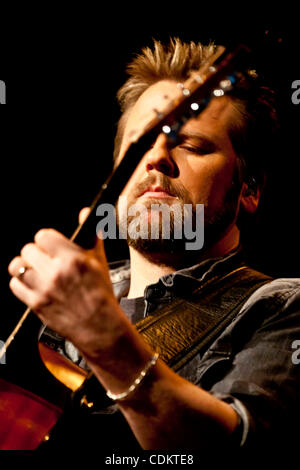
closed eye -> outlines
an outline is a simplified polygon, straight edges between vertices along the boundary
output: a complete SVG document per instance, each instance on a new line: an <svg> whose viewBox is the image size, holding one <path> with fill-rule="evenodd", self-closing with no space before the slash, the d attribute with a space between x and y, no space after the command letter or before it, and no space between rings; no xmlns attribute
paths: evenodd
<svg viewBox="0 0 300 470"><path fill-rule="evenodd" d="M179 148L183 149L191 153L193 153L199 155L203 155L212 153L216 150L215 149L211 147L199 146L184 145L180 145Z"/></svg>
<svg viewBox="0 0 300 470"><path fill-rule="evenodd" d="M200 134L190 133L185 132L178 135L177 147L185 150L193 154L202 155L214 153L218 151L218 147L215 142L205 136Z"/></svg>

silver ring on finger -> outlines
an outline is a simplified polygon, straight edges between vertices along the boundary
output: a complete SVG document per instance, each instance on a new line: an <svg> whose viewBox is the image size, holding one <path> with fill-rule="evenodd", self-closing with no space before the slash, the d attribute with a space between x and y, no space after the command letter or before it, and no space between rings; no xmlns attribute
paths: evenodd
<svg viewBox="0 0 300 470"><path fill-rule="evenodd" d="M18 271L17 275L15 276L19 279L22 280L23 276L25 275L26 271L30 269L28 266L21 266Z"/></svg>

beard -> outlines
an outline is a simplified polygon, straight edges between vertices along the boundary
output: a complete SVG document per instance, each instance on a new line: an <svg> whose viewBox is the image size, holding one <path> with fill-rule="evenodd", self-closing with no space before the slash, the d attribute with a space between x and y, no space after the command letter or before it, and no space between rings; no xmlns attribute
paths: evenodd
<svg viewBox="0 0 300 470"><path fill-rule="evenodd" d="M200 201L197 205L193 204L188 192L182 184L172 181L162 173L157 176L151 174L142 182L137 184L129 198L126 198L126 205L120 198L116 207L117 222L120 235L127 240L128 246L133 248L155 263L164 266L171 266L178 269L182 266L194 264L200 253L193 250L187 250L186 246L191 237L187 239L183 224L188 224L194 233L197 233L197 225L200 203L204 209L204 243L201 254L212 246L225 234L227 229L235 220L241 185L237 170L233 178L231 188L227 191L220 208L211 213L207 199ZM144 198L141 203L138 197L152 185L157 185L165 191L175 197L174 201L169 199L167 203L162 199ZM138 214L129 212L132 207L138 208ZM164 213L168 213L169 217L164 217Z"/></svg>

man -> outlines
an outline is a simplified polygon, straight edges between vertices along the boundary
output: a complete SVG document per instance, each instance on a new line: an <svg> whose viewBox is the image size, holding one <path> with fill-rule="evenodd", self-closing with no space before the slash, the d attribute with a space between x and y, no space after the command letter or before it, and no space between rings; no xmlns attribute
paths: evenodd
<svg viewBox="0 0 300 470"><path fill-rule="evenodd" d="M292 361L292 343L300 337L299 308L299 280L272 280L261 277L257 286L253 284L231 321L199 354L192 355L176 373L154 353L164 347L156 330L156 343L152 346L132 324L154 315L161 307L184 298L186 307L195 290L209 283L220 282L219 300L214 296L214 305L205 307L213 313L218 309L222 293L228 295L235 286L224 289L226 275L243 269L240 245L239 217L244 213L255 214L264 182L265 159L276 122L271 91L258 85L252 72L231 95L213 99L200 115L188 121L180 130L176 143L172 144L164 133L160 133L150 149L146 152L122 193L130 208L138 202L146 208L138 222L156 223L160 236L156 238L136 238L126 229L138 216L127 216L121 197L118 206L118 219L121 231L126 232L130 253L130 286L119 268L110 274L102 240L98 241L93 251L85 251L54 230L41 230L10 264L9 271L12 276L10 286L14 294L31 308L47 326L77 348L100 383L117 404L142 449L194 449L201 452L224 444L239 448L256 449L275 439L279 443L294 418L299 414L297 368ZM116 140L117 161L123 158L131 137L144 119L161 109L166 101L182 92L182 84L192 70L198 70L205 59L212 54L214 48L173 40L166 48L156 41L153 51L146 49L133 62L129 68L130 78L118 94L123 112ZM197 217L196 204L203 204L205 225L204 247L197 251L186 249L184 238L177 240L174 235L189 203L193 208L193 222ZM161 218L151 206L154 202L179 207L172 220L171 238L162 237L163 225ZM205 295L194 311L195 317L205 303ZM120 275L114 290L111 280L114 275ZM192 329L183 331L189 337ZM232 310L237 307L231 298Z"/></svg>

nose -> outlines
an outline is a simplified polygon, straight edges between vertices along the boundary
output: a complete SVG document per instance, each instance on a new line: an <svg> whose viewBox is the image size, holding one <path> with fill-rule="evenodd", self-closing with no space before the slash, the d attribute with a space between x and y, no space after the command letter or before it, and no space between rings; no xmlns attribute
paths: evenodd
<svg viewBox="0 0 300 470"><path fill-rule="evenodd" d="M179 171L178 167L176 163L172 157L170 152L170 148L168 143L167 138L164 134L160 134L157 138L153 146L149 151L146 157L146 169L148 173L154 169L170 177L174 178L179 175Z"/></svg>

